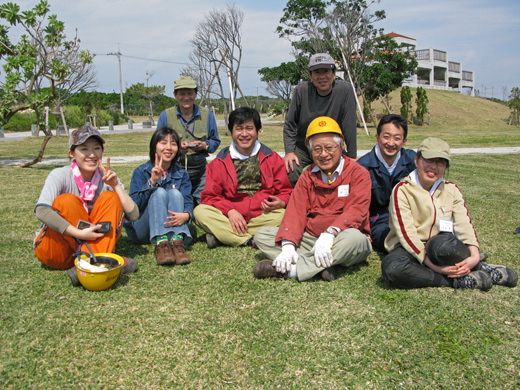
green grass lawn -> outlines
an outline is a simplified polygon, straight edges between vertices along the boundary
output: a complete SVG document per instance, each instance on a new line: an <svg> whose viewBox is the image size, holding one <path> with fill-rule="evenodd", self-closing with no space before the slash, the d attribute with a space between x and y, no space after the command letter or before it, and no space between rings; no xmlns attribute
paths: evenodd
<svg viewBox="0 0 520 390"><path fill-rule="evenodd" d="M31 242L38 223L33 215L33 208L45 178L53 166L39 166L29 169L0 167L0 192L2 231L0 238L0 313L1 327L0 388L241 388L386 389L515 388L519 386L520 301L518 289L495 287L488 293L447 289L396 290L388 287L380 280L380 259L374 252L367 263L331 284L317 280L308 282L261 280L253 279L252 268L261 257L258 251L248 248L219 248L208 251L201 230L191 249L192 264L181 267L159 267L155 265L152 246L133 246L124 233L117 246L117 253L137 258L141 267L138 273L121 277L111 290L96 293L72 287L64 271L45 270L34 257ZM458 183L465 195L483 250L489 253L491 261L520 269L519 237L512 233L519 225L520 155L500 156L454 156L448 179ZM123 181L128 183L134 166L122 163L116 167Z"/></svg>
<svg viewBox="0 0 520 390"><path fill-rule="evenodd" d="M140 265L139 273L121 276L112 289L98 293L72 287L66 273L43 268L33 254L32 241L38 222L32 213L45 179L54 166L40 165L28 169L0 166L0 335L0 388L13 389L93 388L122 389L167 389L172 388L233 389L512 389L520 387L520 290L495 287L488 292L445 289L393 290L380 279L380 258L373 252L366 263L330 284L316 279L310 282L255 280L252 274L254 264L262 258L259 251L248 248L225 248L207 249L202 231L196 228L197 238L189 250L193 262L187 266L157 267L151 246L134 246L123 233L115 252L136 258ZM447 177L462 189L481 243L481 249L489 254L491 263L504 264L520 270L520 235L512 234L520 224L520 155L482 155L454 157ZM517 128L471 130L473 134L433 126L411 130L410 147L416 147L425 136L437 135L451 140L453 147L520 145ZM146 155L151 132L107 136L106 155ZM32 158L39 148L40 139L0 142L0 158ZM260 139L281 151L281 126L267 126ZM63 137L51 140L45 157L66 157L67 143ZM118 164L113 167L127 187L136 164ZM373 137L359 136L360 150L373 146ZM222 146L229 145L229 137L223 136Z"/></svg>

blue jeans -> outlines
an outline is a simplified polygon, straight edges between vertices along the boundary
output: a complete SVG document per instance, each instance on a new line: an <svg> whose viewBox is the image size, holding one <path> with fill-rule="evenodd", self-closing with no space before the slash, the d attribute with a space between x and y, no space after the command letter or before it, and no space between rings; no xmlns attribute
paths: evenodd
<svg viewBox="0 0 520 390"><path fill-rule="evenodd" d="M184 245L188 245L192 238L186 222L179 226L165 227L164 223L169 215L168 210L174 212L184 212L184 198L180 191L176 189L166 190L162 188L157 188L150 197L147 207L138 220L130 224L125 224L125 228L129 238L136 244L146 244L150 243L155 244L158 236L166 235L170 242L175 235L184 234Z"/></svg>

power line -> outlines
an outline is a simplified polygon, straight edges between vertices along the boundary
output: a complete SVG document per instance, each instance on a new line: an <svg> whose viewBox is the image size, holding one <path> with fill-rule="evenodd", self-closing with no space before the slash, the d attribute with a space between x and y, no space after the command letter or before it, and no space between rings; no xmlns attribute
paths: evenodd
<svg viewBox="0 0 520 390"><path fill-rule="evenodd" d="M184 65L188 66L190 64L184 62L184 63L172 61L155 59L147 58L140 57L122 54L121 55L120 53L121 57L126 57L128 58L141 60L155 62L168 63L180 65ZM259 69L262 67L254 66L242 66L241 64L240 68L251 69ZM110 55L113 53L109 53L107 54L96 54L99 55Z"/></svg>

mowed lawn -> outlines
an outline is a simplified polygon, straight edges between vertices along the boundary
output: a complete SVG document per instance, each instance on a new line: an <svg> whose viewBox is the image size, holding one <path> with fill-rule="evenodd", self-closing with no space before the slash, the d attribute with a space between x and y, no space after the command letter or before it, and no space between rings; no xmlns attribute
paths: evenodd
<svg viewBox="0 0 520 390"><path fill-rule="evenodd" d="M15 389L79 388L84 389L159 389L180 388L199 389L512 389L520 387L520 290L494 286L490 292L445 289L395 290L385 285L380 278L380 258L374 251L365 264L349 271L344 277L329 284L317 279L309 282L257 280L251 275L254 264L263 257L252 248L227 248L207 249L202 230L194 228L198 238L189 249L192 264L181 267L157 267L151 246L134 246L123 233L115 252L136 258L141 266L136 274L121 276L112 289L98 293L72 287L66 273L43 268L32 253L32 240L39 223L32 212L45 178L54 166L40 165L28 169L0 166L0 384L0 388ZM520 235L512 234L520 224L520 155L455 155L447 177L461 187L483 250L490 255L489 262L508 265L520 272ZM146 155L151 132L108 136L105 155ZM445 136L458 147L471 145L471 133L433 126L410 129L410 147L415 147L427 135ZM492 140L481 146L520 146L519 129L505 126L470 130L478 140L487 132ZM33 158L42 139L0 142L0 158ZM260 138L278 150L282 150L280 126L267 126ZM66 157L66 139L51 139L46 157ZM127 187L135 164L118 164L113 167ZM374 139L359 133L360 149L370 149ZM229 144L230 139L222 129L222 145Z"/></svg>

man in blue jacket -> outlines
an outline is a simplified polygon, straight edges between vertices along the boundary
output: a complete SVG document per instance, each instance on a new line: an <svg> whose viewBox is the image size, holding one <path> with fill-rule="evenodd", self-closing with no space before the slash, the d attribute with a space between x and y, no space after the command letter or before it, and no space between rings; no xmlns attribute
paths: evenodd
<svg viewBox="0 0 520 390"><path fill-rule="evenodd" d="M384 241L389 232L389 218L388 209L392 188L400 181L416 168L414 160L416 153L415 151L403 148L407 139L407 120L400 115L389 114L382 117L377 127L376 144L371 151L359 159L358 163L366 168L370 172L372 183L372 195L370 207L370 228L373 248L380 252L385 252Z"/></svg>

